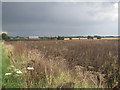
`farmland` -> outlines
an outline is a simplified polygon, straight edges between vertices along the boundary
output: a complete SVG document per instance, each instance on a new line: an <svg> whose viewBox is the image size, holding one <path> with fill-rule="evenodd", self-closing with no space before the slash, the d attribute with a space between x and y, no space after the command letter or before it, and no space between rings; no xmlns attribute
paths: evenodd
<svg viewBox="0 0 120 90"><path fill-rule="evenodd" d="M13 88L17 87L28 88L113 88L117 86L118 84L119 79L118 60L118 40L65 40L67 41L61 40L52 40L46 41L48 40L44 41L8 41L4 42L3 48L4 50L3 62L5 62L9 63L3 71L3 87L6 88ZM5 75L5 73L11 73L11 75ZM22 72L20 73L16 73L16 71Z"/></svg>

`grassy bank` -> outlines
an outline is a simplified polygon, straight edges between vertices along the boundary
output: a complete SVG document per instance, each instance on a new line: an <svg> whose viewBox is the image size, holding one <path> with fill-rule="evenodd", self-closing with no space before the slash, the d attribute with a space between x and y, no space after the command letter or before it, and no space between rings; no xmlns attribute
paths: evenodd
<svg viewBox="0 0 120 90"><path fill-rule="evenodd" d="M0 40L0 69L1 67L0 72L0 87L2 87L2 42Z"/></svg>
<svg viewBox="0 0 120 90"><path fill-rule="evenodd" d="M14 69L15 71L15 68L10 61L9 55L10 53L9 52L10 48L11 47L7 48L3 46L1 52L2 50L2 87L7 88L14 88L18 87L18 88L22 86L24 86L22 80L23 77L19 76L16 75Z"/></svg>
<svg viewBox="0 0 120 90"><path fill-rule="evenodd" d="M62 62L58 62L50 61L45 58L42 57L44 56L37 51L35 50L27 50L27 52L21 51L23 52L21 53L16 53L12 46L10 45L4 44L4 46L2 50L3 54L2 52L2 80L3 78L2 86L5 88L62 88L66 87L71 88L76 87L86 87L85 85L83 86L79 81L78 83L73 80L77 80L72 77L70 73L67 69L58 66L64 63ZM35 69L33 70L27 70L28 67L32 67ZM27 56L26 52L27 53L29 54ZM21 72L22 73L17 73L17 72ZM25 50L24 48L23 50ZM38 53L40 54L37 54Z"/></svg>
<svg viewBox="0 0 120 90"><path fill-rule="evenodd" d="M8 67L10 66L10 62L8 56L8 52L7 54L6 50L2 49L2 73L5 74L5 72L6 72Z"/></svg>

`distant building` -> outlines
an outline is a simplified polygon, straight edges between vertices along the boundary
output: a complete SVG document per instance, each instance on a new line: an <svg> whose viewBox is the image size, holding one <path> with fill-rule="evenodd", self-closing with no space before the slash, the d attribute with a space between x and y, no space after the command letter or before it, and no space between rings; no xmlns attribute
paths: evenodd
<svg viewBox="0 0 120 90"><path fill-rule="evenodd" d="M29 39L39 39L39 36L29 36Z"/></svg>
<svg viewBox="0 0 120 90"><path fill-rule="evenodd" d="M70 40L70 38L64 38L64 40Z"/></svg>
<svg viewBox="0 0 120 90"><path fill-rule="evenodd" d="M117 37L100 37L100 38L94 37L94 38L92 38L92 39L94 39L94 40L99 40L99 39L106 39L106 40L109 40L109 39L112 40L112 39L120 39L120 38ZM88 38L85 37L85 38L73 38L73 37L65 37L64 40L87 40ZM90 39L91 39L91 38Z"/></svg>
<svg viewBox="0 0 120 90"><path fill-rule="evenodd" d="M64 38L64 40L77 40L86 39L88 38Z"/></svg>
<svg viewBox="0 0 120 90"><path fill-rule="evenodd" d="M99 39L95 37L95 38L92 39Z"/></svg>
<svg viewBox="0 0 120 90"><path fill-rule="evenodd" d="M80 38L81 40L85 40L89 38Z"/></svg>
<svg viewBox="0 0 120 90"><path fill-rule="evenodd" d="M108 39L106 40L112 39L110 40L115 39L120 39L116 37L106 37L101 39Z"/></svg>
<svg viewBox="0 0 120 90"><path fill-rule="evenodd" d="M80 40L80 38L72 38L72 40Z"/></svg>

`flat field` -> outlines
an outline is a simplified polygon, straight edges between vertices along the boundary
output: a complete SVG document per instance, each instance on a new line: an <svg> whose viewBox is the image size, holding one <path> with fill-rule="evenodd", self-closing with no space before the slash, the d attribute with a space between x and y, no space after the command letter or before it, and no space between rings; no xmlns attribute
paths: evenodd
<svg viewBox="0 0 120 90"><path fill-rule="evenodd" d="M118 60L118 40L66 40L68 41L60 40L55 40L51 41L14 41L4 42L4 44L3 49L7 52L6 56L10 62L10 66L7 67L7 69L3 75L3 87L12 87L15 85L14 87L33 88L85 88L113 88L117 87L119 79ZM12 74L10 75L5 75L5 73L9 73L8 72ZM17 82L17 80L18 84L13 84ZM16 73L18 72L16 71L20 72L22 73Z"/></svg>

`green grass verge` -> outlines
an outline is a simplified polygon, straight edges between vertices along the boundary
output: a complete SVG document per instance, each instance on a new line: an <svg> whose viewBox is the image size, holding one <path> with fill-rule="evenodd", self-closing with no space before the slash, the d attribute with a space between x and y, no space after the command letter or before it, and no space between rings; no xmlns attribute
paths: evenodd
<svg viewBox="0 0 120 90"><path fill-rule="evenodd" d="M20 75L18 75L14 74L13 72L13 69L15 68L11 68L10 60L9 60L7 51L6 51L3 47L1 51L2 55L2 62L1 60L2 64L2 87L9 88L19 88L25 86L23 85L24 83L23 84L24 80L23 82L24 78ZM13 73L12 75L4 75L7 73Z"/></svg>
<svg viewBox="0 0 120 90"><path fill-rule="evenodd" d="M2 87L2 42L0 40L0 87Z"/></svg>
<svg viewBox="0 0 120 90"><path fill-rule="evenodd" d="M6 74L4 73L6 72L8 67L10 66L10 62L8 56L7 57L7 53L3 48L2 50L2 74Z"/></svg>

